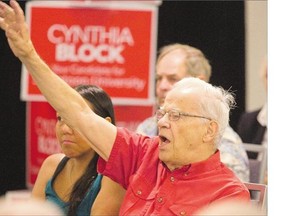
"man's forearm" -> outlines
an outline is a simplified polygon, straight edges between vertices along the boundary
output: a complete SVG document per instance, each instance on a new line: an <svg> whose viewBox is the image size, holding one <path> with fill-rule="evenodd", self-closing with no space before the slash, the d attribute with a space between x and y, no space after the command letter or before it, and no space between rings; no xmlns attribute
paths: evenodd
<svg viewBox="0 0 288 216"><path fill-rule="evenodd" d="M24 57L20 58L23 64L24 64L42 93L52 106L67 123L74 124L70 121L73 120L73 115L75 109L80 110L87 106L82 97L62 79L50 69L48 65L40 58L40 57L35 50L28 55ZM71 101L75 101L75 103L71 104Z"/></svg>

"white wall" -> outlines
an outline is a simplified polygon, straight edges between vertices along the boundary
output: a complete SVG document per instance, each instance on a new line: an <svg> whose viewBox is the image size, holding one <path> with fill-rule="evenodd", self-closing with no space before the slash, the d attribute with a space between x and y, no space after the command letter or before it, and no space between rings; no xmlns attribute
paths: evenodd
<svg viewBox="0 0 288 216"><path fill-rule="evenodd" d="M245 1L246 39L246 103L246 110L249 111L256 109L262 106L265 102L267 95L265 90L264 85L260 77L259 73L263 59L267 56L267 45L268 47L267 36L268 33L267 28L267 0L256 0L254 1Z"/></svg>

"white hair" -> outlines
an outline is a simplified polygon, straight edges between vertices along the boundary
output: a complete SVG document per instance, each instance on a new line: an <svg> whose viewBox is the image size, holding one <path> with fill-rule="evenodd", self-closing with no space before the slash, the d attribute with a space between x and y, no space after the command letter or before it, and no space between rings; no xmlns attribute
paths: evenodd
<svg viewBox="0 0 288 216"><path fill-rule="evenodd" d="M197 90L197 94L201 96L199 101L197 101L199 105L201 114L206 117L208 117L214 120L218 123L219 130L218 135L216 142L218 145L226 127L228 126L229 122L229 117L230 109L235 107L235 101L234 96L230 92L225 90L221 87L217 87L212 85L211 84L197 78L189 77L190 78L185 78L181 80L174 85L172 89L190 89Z"/></svg>

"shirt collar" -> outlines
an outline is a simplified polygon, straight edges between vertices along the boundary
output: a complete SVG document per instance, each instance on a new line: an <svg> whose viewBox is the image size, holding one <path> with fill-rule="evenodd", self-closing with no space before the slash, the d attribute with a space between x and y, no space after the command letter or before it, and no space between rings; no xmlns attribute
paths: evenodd
<svg viewBox="0 0 288 216"><path fill-rule="evenodd" d="M221 165L220 157L220 153L218 149L214 154L207 159L206 160L190 164L190 165L183 166L183 167L173 171L173 174L178 174L183 175L189 178L189 177L197 175L215 169Z"/></svg>

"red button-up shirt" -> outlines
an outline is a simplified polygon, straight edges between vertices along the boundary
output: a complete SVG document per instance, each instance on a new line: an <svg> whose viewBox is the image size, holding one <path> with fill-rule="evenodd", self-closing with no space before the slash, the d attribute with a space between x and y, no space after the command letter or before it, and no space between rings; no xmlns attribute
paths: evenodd
<svg viewBox="0 0 288 216"><path fill-rule="evenodd" d="M125 197L120 210L120 215L191 215L201 208L215 201L232 198L240 199L249 202L250 198L248 189L245 186L235 175L235 174L220 161L220 155L218 151L207 160L182 167L171 172L159 159L158 154L158 145L159 141L158 137L151 138L133 133L124 129L118 128L117 136L110 156L107 163L103 160L99 158L98 165L98 171L119 183L127 190Z"/></svg>

